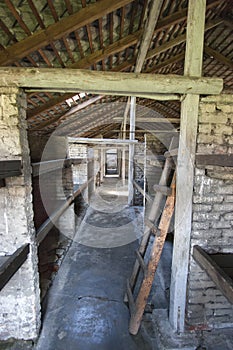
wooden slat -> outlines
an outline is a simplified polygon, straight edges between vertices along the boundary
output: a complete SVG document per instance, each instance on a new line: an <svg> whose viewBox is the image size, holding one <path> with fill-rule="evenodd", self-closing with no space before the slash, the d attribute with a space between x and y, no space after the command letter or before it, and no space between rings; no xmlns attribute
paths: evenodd
<svg viewBox="0 0 233 350"><path fill-rule="evenodd" d="M231 154L196 154L196 165L201 167L210 165L215 166L229 167L233 167L233 155Z"/></svg>
<svg viewBox="0 0 233 350"><path fill-rule="evenodd" d="M38 31L28 37L24 39L19 43L14 44L13 46L9 47L2 52L0 52L0 65L6 65L12 63L18 59L27 56L31 52L38 50L40 48L49 44L51 40L55 40L59 39L65 35L82 27L110 13L127 4L132 2L134 0L102 0L88 6L69 16L62 19L58 22L51 25L47 28L43 30Z"/></svg>
<svg viewBox="0 0 233 350"><path fill-rule="evenodd" d="M153 97L153 94L218 94L222 91L223 85L223 80L218 78L212 78L192 76L166 75L155 75L131 73L113 72L107 72L84 70L63 69L23 68L11 67L13 68L0 68L0 86L16 86L32 90L62 92L78 92L82 91L86 92L103 94L122 95L134 93L140 95L144 94Z"/></svg>
<svg viewBox="0 0 233 350"><path fill-rule="evenodd" d="M137 250L135 251L136 257L143 271L144 275L147 273L147 267L140 252Z"/></svg>
<svg viewBox="0 0 233 350"><path fill-rule="evenodd" d="M193 249L193 256L195 260L206 272L216 285L217 287L223 294L232 305L233 303L233 281L215 262L200 246L194 246Z"/></svg>
<svg viewBox="0 0 233 350"><path fill-rule="evenodd" d="M7 259L0 267L0 290L4 289L3 288L11 278L18 270L26 260L29 253L29 244L25 244L14 252L11 256L7 257Z"/></svg>
<svg viewBox="0 0 233 350"><path fill-rule="evenodd" d="M21 167L21 161L19 160L8 160L4 161L0 161L0 179L3 179L9 177L18 176L22 174Z"/></svg>

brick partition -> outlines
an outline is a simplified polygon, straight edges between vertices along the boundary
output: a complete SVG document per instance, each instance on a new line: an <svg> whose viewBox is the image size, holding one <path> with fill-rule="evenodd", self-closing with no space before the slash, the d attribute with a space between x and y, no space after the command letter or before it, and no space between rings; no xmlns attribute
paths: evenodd
<svg viewBox="0 0 233 350"><path fill-rule="evenodd" d="M195 167L193 203L193 216L191 242L191 248L195 245L199 245L208 253L233 253L233 167L227 167L211 166L199 167ZM229 303L205 272L190 255L189 275L186 316L189 329L202 328L219 328L227 326L233 326L233 305ZM233 154L233 95L220 95L201 99L200 103L197 145L197 153L204 154Z"/></svg>
<svg viewBox="0 0 233 350"><path fill-rule="evenodd" d="M22 176L6 178L6 187L0 188L0 256L11 255L17 249L26 243L30 243L30 252L27 260L0 292L0 339L3 340L11 338L22 339L32 339L37 337L40 326L40 312L39 281L37 267L37 249L35 243L35 231L33 221L33 216L31 188L31 172L26 127L26 97L20 90L11 88L0 88L0 160L21 160L22 164Z"/></svg>

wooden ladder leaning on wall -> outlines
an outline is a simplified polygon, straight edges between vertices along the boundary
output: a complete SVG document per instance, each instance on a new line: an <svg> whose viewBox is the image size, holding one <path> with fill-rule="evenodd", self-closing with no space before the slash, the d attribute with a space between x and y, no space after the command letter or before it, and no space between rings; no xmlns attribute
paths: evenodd
<svg viewBox="0 0 233 350"><path fill-rule="evenodd" d="M136 335L140 326L142 317L145 309L156 271L161 255L172 217L174 212L175 202L175 171L172 178L171 186L167 187L168 180L171 175L174 168L174 164L172 158L177 152L177 150L173 150L165 153L166 159L159 183L160 184L155 186L156 193L147 219L145 219L145 227L143 236L139 248L136 252L136 259L131 277L127 282L127 293L125 297L125 302L128 302L130 311L129 333ZM140 286L138 294L135 301L133 295L140 269L142 269L144 277ZM154 234L154 241L151 250L148 264L145 264L144 257L148 247L151 234ZM167 197L166 202L157 228L154 224L158 219L160 215L161 205L165 194Z"/></svg>

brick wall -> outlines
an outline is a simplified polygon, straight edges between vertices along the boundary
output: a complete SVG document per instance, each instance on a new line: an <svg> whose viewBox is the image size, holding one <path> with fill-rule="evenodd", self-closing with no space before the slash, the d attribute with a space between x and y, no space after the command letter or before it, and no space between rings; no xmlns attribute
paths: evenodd
<svg viewBox="0 0 233 350"><path fill-rule="evenodd" d="M193 217L191 241L191 246L198 245L202 247L207 253L233 253L233 175L232 168L211 166L206 166L202 168L195 168L193 203ZM206 328L223 327L227 325L233 325L233 307L216 287L203 269L190 256L187 308L187 322L190 327L199 327ZM203 98L200 103L198 132L197 143L197 153L206 154L233 154L233 95L222 95L222 96Z"/></svg>
<svg viewBox="0 0 233 350"><path fill-rule="evenodd" d="M19 159L22 163L22 175L6 179L6 187L0 188L0 256L11 255L17 249L26 243L30 243L30 252L26 261L1 291L0 296L0 339L16 338L19 339L32 339L37 337L40 326L40 314L39 281L37 267L37 251L35 243L35 231L33 221L33 216L31 188L31 171L26 126L26 98L24 94L17 89L0 87L0 148L1 152L0 157L1 160L8 160Z"/></svg>

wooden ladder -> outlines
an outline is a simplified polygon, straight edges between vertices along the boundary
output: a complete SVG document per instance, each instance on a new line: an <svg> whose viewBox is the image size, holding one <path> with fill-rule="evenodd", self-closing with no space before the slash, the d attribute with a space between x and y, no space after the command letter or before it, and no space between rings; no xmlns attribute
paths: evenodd
<svg viewBox="0 0 233 350"><path fill-rule="evenodd" d="M175 202L175 174L174 172L170 188L166 186L169 178L173 169L173 162L171 158L174 154L168 151L165 155L166 157L165 163L159 183L156 187L156 193L147 219L145 219L145 227L144 232L140 246L136 253L136 259L131 277L127 282L127 293L125 299L128 302L131 316L129 326L129 332L134 335L137 334L153 282L156 270L159 262L174 210ZM141 268L144 275L136 300L134 300L133 294L140 269ZM145 263L144 258L149 242L151 234L155 235L154 241L151 250L148 264ZM159 223L158 228L153 223L157 221L160 214L160 209L163 198L164 195L168 195L166 201Z"/></svg>

